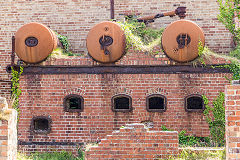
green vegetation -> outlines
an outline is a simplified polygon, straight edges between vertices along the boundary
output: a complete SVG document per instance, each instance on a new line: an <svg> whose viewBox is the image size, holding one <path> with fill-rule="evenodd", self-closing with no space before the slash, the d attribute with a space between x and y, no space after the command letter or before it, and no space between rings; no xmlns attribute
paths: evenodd
<svg viewBox="0 0 240 160"><path fill-rule="evenodd" d="M207 147L211 146L210 142L210 138L208 137L198 137L191 135L187 135L185 130L182 130L179 134L179 145L182 147L188 147L186 146L190 147L188 146L195 147Z"/></svg>
<svg viewBox="0 0 240 160"><path fill-rule="evenodd" d="M224 101L225 97L224 93L220 92L219 95L216 100L213 101L213 107L211 107L209 106L209 102L206 96L204 95L203 94L203 98L205 106L204 114L206 119L207 124L208 123L210 131L210 135L211 143L213 143L213 146L219 147L221 146L225 146L225 110Z"/></svg>
<svg viewBox="0 0 240 160"><path fill-rule="evenodd" d="M209 147L210 145L210 138L208 137L197 137L192 135L188 135L185 130L183 130L179 133L178 137L179 135L179 146L182 147ZM161 127L162 131L173 131L169 129L166 126L162 125Z"/></svg>
<svg viewBox="0 0 240 160"><path fill-rule="evenodd" d="M67 37L60 34L56 32L54 33L58 36L57 37L62 45L65 53L69 52L69 48L70 44Z"/></svg>
<svg viewBox="0 0 240 160"><path fill-rule="evenodd" d="M233 63L226 65L225 65L221 67L228 68L233 74L233 76L229 79L230 78L226 78L231 81L232 80L239 80L240 78L240 34L240 28L236 27L236 25L234 22L235 15L239 19L240 19L240 15L238 14L240 11L240 6L238 6L240 3L240 1L238 0L218 0L219 5L219 9L220 13L218 16L219 21L223 23L228 30L232 33L234 42L235 42L236 46L234 50L230 52L229 56L220 56L220 58L223 58L227 60L229 60ZM211 55L216 56L214 57L219 57L219 55L212 53Z"/></svg>
<svg viewBox="0 0 240 160"><path fill-rule="evenodd" d="M229 64L220 66L218 67L224 68L228 68L233 74L231 78L226 77L226 79L230 81L233 80L239 80L240 78L240 28L236 27L236 24L234 23L235 13L240 13L240 5L239 7L240 1L238 0L228 0L222 1L224 0L218 0L220 13L218 16L219 21L223 23L228 30L232 33L234 41L236 45L236 46L233 51L230 52L229 55L223 55L215 53L209 50L206 46L204 48L201 42L199 42L198 51L199 49L199 58L192 62L195 65L199 63L204 65L207 63L204 61L211 61L211 58L214 57L221 58L232 62ZM240 15L236 14L236 15L240 20Z"/></svg>
<svg viewBox="0 0 240 160"><path fill-rule="evenodd" d="M224 149L220 150L195 150L192 148L185 148L187 149L183 149L178 156L172 156L167 160L225 160L226 158L226 151Z"/></svg>
<svg viewBox="0 0 240 160"><path fill-rule="evenodd" d="M152 51L156 46L160 46L161 42L161 37L163 30L164 29L153 29L149 27L148 27L142 22L138 22L137 19L131 18L127 18L126 16L126 21L124 22L117 22L124 31L126 36L126 42L127 44L126 49L133 47L137 50L145 52L153 53Z"/></svg>
<svg viewBox="0 0 240 160"><path fill-rule="evenodd" d="M221 147L225 146L225 110L224 101L225 97L224 93L220 92L219 95L216 100L213 101L213 107L209 107L209 102L206 96L204 95L202 96L204 101L205 109L203 113L209 126L210 133L210 137L197 137L192 135L188 135L186 131L182 130L179 134L179 145L183 147ZM164 131L172 131L168 129L167 130L166 126L162 125L161 128Z"/></svg>
<svg viewBox="0 0 240 160"><path fill-rule="evenodd" d="M60 151L62 152L55 152L49 153L51 152L47 153L49 152L43 153L36 153L29 156L25 156L25 155L19 153L18 155L18 159L16 160L85 160L84 155L83 153L82 155L77 157L75 156L71 153L64 151Z"/></svg>
<svg viewBox="0 0 240 160"><path fill-rule="evenodd" d="M238 45L240 41L240 29L236 27L236 25L233 21L235 14L233 13L239 13L240 9L238 5L239 4L239 0L218 0L219 5L219 9L220 13L218 16L219 21L223 23L228 30L232 33L234 40ZM239 14L235 15L239 18L240 18L240 16Z"/></svg>
<svg viewBox="0 0 240 160"><path fill-rule="evenodd" d="M67 37L60 34L56 32L55 33L58 39L61 44L61 47L56 48L56 49L49 55L53 57L64 58L68 56L76 56L76 54L72 53L70 50L70 45L69 41Z"/></svg>
<svg viewBox="0 0 240 160"><path fill-rule="evenodd" d="M23 68L24 67L20 66L20 71L14 70L14 69L12 66L11 69L12 73L11 71L12 78L11 81L12 83L11 93L12 92L11 102L12 100L11 104L12 108L16 110L17 110L19 116L20 112L19 107L19 98L21 94L20 83L19 85L20 77L21 76L23 72Z"/></svg>

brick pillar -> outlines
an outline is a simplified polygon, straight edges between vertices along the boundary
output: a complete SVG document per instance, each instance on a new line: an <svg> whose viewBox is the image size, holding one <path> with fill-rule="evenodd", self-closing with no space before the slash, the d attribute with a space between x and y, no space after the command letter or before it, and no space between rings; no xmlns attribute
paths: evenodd
<svg viewBox="0 0 240 160"><path fill-rule="evenodd" d="M7 103L5 98L0 97L0 160L16 160L17 158L17 114L16 110L10 109L8 109Z"/></svg>
<svg viewBox="0 0 240 160"><path fill-rule="evenodd" d="M226 86L225 91L225 102L226 110L225 108L226 118L226 159L229 160L233 160L238 159L240 160L240 86L239 81L235 81L234 80L233 85Z"/></svg>

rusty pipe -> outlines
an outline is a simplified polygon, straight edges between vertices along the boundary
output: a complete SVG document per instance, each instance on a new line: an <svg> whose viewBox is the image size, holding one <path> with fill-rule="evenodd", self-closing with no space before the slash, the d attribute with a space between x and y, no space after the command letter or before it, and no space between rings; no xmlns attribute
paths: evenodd
<svg viewBox="0 0 240 160"><path fill-rule="evenodd" d="M110 15L111 19L114 19L115 18L114 13L114 0L110 0L110 13L111 11Z"/></svg>
<svg viewBox="0 0 240 160"><path fill-rule="evenodd" d="M13 66L14 65L15 57L15 36L12 36L12 47L11 60L11 65Z"/></svg>
<svg viewBox="0 0 240 160"><path fill-rule="evenodd" d="M162 13L154 15L143 17L136 19L139 21L137 22L142 22L146 23L155 22L153 21L157 18L168 16L172 17L178 15L181 19L185 17L186 15L185 16L186 11L186 7L179 7L173 11Z"/></svg>
<svg viewBox="0 0 240 160"><path fill-rule="evenodd" d="M172 17L176 15L176 10L172 11L163 13L164 16L168 16Z"/></svg>

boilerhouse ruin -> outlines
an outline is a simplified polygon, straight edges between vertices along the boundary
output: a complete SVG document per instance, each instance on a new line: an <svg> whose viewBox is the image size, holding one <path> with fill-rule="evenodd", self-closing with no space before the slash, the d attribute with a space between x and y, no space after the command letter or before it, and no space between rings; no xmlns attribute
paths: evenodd
<svg viewBox="0 0 240 160"><path fill-rule="evenodd" d="M13 1L9 0L0 2L0 21L2 26L0 30L0 94L10 102L9 107L17 109L18 113L17 137L18 151L28 154L35 152L56 151L66 150L76 153L78 148L83 148L90 143L96 143L100 145L92 148L84 154L90 159L129 158L131 152L133 158L161 158L178 153L178 133L185 129L187 134L199 137L210 137L209 125L203 113L206 107L204 102L203 95L207 97L210 105L217 98L220 92L224 92L226 85L230 85L229 79L233 76L230 70L223 66L231 63L230 59L222 57L231 51L237 43L233 36L217 16L219 12L219 5L218 1L198 0L189 1L127 0L98 0L94 1L84 0ZM164 126L170 131L161 131Z"/></svg>

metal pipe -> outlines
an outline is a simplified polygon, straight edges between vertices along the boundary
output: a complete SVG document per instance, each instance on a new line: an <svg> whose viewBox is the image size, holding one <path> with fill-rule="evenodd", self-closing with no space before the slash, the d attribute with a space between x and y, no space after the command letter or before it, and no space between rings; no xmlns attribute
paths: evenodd
<svg viewBox="0 0 240 160"><path fill-rule="evenodd" d="M163 17L168 16L172 17L178 15L180 18L181 19L185 18L186 14L186 7L179 7L173 11L162 13L154 15L143 17L136 19L140 22L149 23L154 22L155 19Z"/></svg>
<svg viewBox="0 0 240 160"><path fill-rule="evenodd" d="M12 48L11 61L11 62L12 67L14 65L15 57L15 36L12 36Z"/></svg>
<svg viewBox="0 0 240 160"><path fill-rule="evenodd" d="M114 16L114 0L110 0L110 8L111 14L110 12L111 19L112 19L116 18Z"/></svg>

